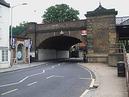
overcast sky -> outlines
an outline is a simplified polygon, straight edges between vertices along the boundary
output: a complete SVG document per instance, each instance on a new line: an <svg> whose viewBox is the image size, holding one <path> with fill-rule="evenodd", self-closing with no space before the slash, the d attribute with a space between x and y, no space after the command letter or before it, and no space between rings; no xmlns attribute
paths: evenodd
<svg viewBox="0 0 129 97"><path fill-rule="evenodd" d="M95 9L99 6L99 2L101 2L101 5L106 8L109 9L115 8L118 12L117 18L118 17L125 16L129 16L129 0L4 0L7 2L11 4L11 6L14 6L25 2L29 4L27 5L18 6L14 8L13 9L13 26L18 25L24 21L33 22L41 23L42 22L42 18L41 17L44 13L45 10L49 7L56 4L66 4L73 8L74 9L78 10L80 14L80 16L79 14L80 19L85 19L84 13L85 15L87 11L91 11Z"/></svg>

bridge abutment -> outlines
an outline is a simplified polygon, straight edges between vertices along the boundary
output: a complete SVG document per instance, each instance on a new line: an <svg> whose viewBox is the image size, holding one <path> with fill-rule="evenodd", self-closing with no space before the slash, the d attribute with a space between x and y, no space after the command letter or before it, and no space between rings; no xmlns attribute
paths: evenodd
<svg viewBox="0 0 129 97"><path fill-rule="evenodd" d="M88 36L87 34L88 47L87 45L88 49L88 54L87 56L89 60L89 62L105 62L107 63L110 58L109 57L111 56L108 56L110 51L111 53L112 51L113 50L109 49L111 44L115 44L117 40L116 31L116 27L115 29L116 23L116 19L115 17L117 13L118 12L114 10L116 9L109 9L103 8L100 4L99 7L93 11L89 11L85 16L87 17L87 28Z"/></svg>

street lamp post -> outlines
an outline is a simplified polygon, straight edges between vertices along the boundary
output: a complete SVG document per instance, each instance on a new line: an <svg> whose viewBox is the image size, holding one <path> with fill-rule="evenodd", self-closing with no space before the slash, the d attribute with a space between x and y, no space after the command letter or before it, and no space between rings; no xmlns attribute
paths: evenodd
<svg viewBox="0 0 129 97"><path fill-rule="evenodd" d="M23 4L19 4L14 6L9 7L11 8L11 20L10 31L10 35L11 33L10 38L10 44L12 48L13 43L12 45L13 37L12 29L13 19L13 8L14 8L21 5L27 5L27 3L21 3Z"/></svg>
<svg viewBox="0 0 129 97"><path fill-rule="evenodd" d="M10 52L13 45L13 35L12 30L13 26L12 28L13 22L13 8L14 8L21 5L27 5L27 3L21 3L23 4L19 4L14 6L9 7L11 8L11 14L10 12L11 16L11 18L10 16L11 20L10 31L10 36L9 40L10 42L9 41L10 45ZM13 65L13 61L12 58L13 58L11 53L10 59L11 63L11 67Z"/></svg>

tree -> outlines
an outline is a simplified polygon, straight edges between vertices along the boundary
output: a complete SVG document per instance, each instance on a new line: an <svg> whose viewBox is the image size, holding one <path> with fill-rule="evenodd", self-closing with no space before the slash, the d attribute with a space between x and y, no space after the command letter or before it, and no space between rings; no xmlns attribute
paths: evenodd
<svg viewBox="0 0 129 97"><path fill-rule="evenodd" d="M46 10L44 13L43 17L42 15L43 21L45 23L61 22L70 21L79 20L78 14L79 16L79 11L69 7L69 6L65 4L61 4L59 5L52 6L47 9Z"/></svg>
<svg viewBox="0 0 129 97"><path fill-rule="evenodd" d="M25 31L26 31L27 26L27 22L22 22L24 23L21 23L15 27L12 28L12 35L15 36L19 35Z"/></svg>

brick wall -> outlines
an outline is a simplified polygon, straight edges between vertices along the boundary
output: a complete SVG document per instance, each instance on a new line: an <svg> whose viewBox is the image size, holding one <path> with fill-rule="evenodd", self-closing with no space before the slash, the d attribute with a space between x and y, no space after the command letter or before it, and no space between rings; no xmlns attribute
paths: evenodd
<svg viewBox="0 0 129 97"><path fill-rule="evenodd" d="M89 17L87 19L87 28L88 34L92 34L93 36L93 41L92 43L93 47L94 48L90 49L90 51L92 50L93 53L108 53L109 44L111 43L115 43L116 41L116 35L115 24L115 20L114 15L103 15L105 16L101 16Z"/></svg>

